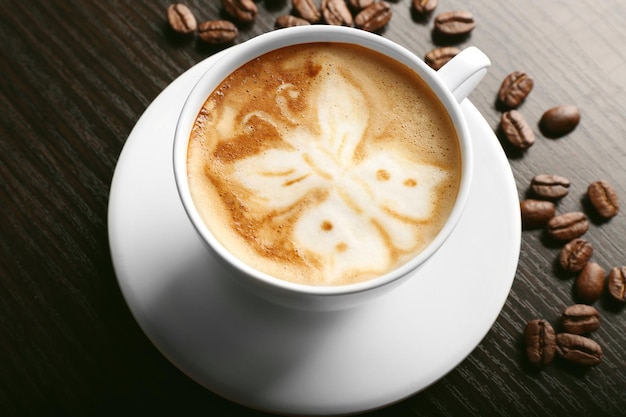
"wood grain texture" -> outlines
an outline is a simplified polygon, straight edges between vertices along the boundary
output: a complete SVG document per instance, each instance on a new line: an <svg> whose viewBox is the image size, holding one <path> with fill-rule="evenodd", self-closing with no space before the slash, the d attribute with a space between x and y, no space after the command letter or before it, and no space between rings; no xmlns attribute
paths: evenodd
<svg viewBox="0 0 626 417"><path fill-rule="evenodd" d="M205 46L191 37L178 37L168 28L164 13L169 2L148 0L15 2L0 0L0 356L0 415L107 415L132 412L144 415L222 415L230 411L249 416L263 415L220 399L184 376L151 345L133 319L118 289L109 255L106 218L109 187L116 162L126 138L148 104L182 72L221 48ZM539 173L560 174L572 180L571 193L558 204L557 213L586 209L584 197L587 184L600 178L611 183L626 206L626 48L626 3L621 0L594 2L579 0L511 0L506 2L441 0L437 11L470 10L478 23L470 37L454 43L458 47L477 45L491 57L493 65L487 77L470 98L496 131L501 111L494 102L501 80L516 69L532 75L536 86L520 109L537 134L537 143L523 154L507 150L521 199L525 197L531 177ZM602 327L592 336L604 349L604 362L586 371L557 360L544 370L535 370L525 362L522 332L526 321L542 317L556 325L563 309L574 302L573 277L560 272L555 261L561 247L547 240L541 231L524 231L520 261L513 287L498 319L478 347L458 367L428 389L397 404L368 414L372 416L622 416L626 414L626 310L603 299L596 303L602 317ZM382 34L422 56L442 42L431 35L433 15L422 18L411 12L410 0L392 1L393 18ZM608 223L594 220L585 238L595 246L594 260L606 269L626 264L626 213L622 212ZM545 139L536 125L544 111L558 104L575 104L581 109L582 121L575 131L560 139ZM276 17L291 10L287 0L258 1L259 15L253 24L241 26L237 43L273 28ZM218 1L192 0L187 2L200 21L224 17Z"/></svg>

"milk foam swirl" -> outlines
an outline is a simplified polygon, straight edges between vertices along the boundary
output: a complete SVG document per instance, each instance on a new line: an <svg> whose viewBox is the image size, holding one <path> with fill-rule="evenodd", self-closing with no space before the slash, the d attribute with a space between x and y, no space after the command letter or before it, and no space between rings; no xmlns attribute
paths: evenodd
<svg viewBox="0 0 626 417"><path fill-rule="evenodd" d="M263 90L270 104L254 106L248 100L221 103L208 101L198 123L202 135L218 135L207 140L202 155L212 155L202 168L211 185L213 197L218 196L227 214L229 228L247 245L245 250L236 245L234 251L247 252L274 264L269 271L286 279L300 281L304 279L318 285L332 285L371 278L393 269L400 261L420 251L432 238L432 230L425 236L424 226L434 221L440 229L439 210L448 210L451 203L441 204L441 195L454 195L458 181L458 173L441 164L428 163L406 151L412 139L399 139L386 137L397 131L385 126L373 113L371 96L357 78L347 75L343 65L320 65L312 82L282 82L273 84L271 90ZM219 238L223 225L212 228ZM268 262L260 261L260 270ZM227 246L230 237L223 239Z"/></svg>

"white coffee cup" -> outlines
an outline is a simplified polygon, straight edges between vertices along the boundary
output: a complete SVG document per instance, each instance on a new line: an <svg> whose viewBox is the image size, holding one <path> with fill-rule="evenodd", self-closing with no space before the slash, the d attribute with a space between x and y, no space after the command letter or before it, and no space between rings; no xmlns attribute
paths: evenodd
<svg viewBox="0 0 626 417"><path fill-rule="evenodd" d="M278 30L261 35L225 51L206 72L191 91L179 117L174 140L173 164L176 183L182 204L192 224L209 250L207 256L214 256L226 267L223 279L231 280L267 299L285 306L308 310L334 310L352 307L383 294L408 279L419 279L419 273L415 273L443 244L453 231L461 216L468 196L473 169L472 144L467 125L459 105L478 84L486 73L491 61L477 48L471 47L464 50L438 71L434 71L415 55L403 47L381 36L357 29L323 25L313 25ZM253 268L239 259L223 246L204 223L192 199L188 182L187 155L191 131L199 112L209 95L231 73L245 63L270 51L292 45L310 42L338 42L355 44L374 50L408 66L424 80L444 105L455 127L459 140L462 163L460 184L455 204L443 228L432 242L420 253L402 266L383 275L363 282L334 286L318 286L294 283L268 275Z"/></svg>

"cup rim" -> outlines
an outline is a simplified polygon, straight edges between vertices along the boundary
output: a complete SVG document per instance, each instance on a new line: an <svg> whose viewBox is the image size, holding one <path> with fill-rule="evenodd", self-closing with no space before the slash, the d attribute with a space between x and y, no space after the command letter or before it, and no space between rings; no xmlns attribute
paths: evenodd
<svg viewBox="0 0 626 417"><path fill-rule="evenodd" d="M276 290L315 296L336 296L366 292L399 280L414 271L434 255L452 233L458 223L466 204L473 171L473 158L470 133L460 106L450 91L431 68L412 52L400 45L379 35L359 29L340 26L311 25L280 29L259 35L222 52L222 56L206 70L192 89L184 104L179 116L174 137L173 164L176 187L184 209L194 228L210 249L216 252L218 256L257 284L264 284ZM297 283L275 277L251 267L223 246L204 223L191 197L187 174L187 150L193 124L201 108L209 95L229 74L247 62L273 50L296 44L326 42L357 44L386 55L406 65L418 74L428 85L445 107L452 121L458 136L462 165L459 187L454 205L444 225L433 240L419 253L402 265L380 276L360 282L338 285L312 285Z"/></svg>

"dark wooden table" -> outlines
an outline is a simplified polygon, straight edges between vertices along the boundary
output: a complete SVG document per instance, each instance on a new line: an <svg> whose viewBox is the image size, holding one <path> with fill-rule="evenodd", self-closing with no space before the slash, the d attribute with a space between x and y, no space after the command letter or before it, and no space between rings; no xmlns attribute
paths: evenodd
<svg viewBox="0 0 626 417"><path fill-rule="evenodd" d="M183 71L220 49L197 43L194 37L179 38L168 29L165 16L167 0L60 1L0 1L0 415L35 415L224 415L229 411L251 416L260 414L223 400L190 380L158 352L136 324L120 292L112 266L107 233L107 201L115 165L129 132L152 100ZM587 184L600 178L611 182L626 205L626 4L623 0L587 1L579 0L441 1L436 12L459 9L472 11L478 24L471 36L456 42L456 46L478 45L494 62L489 74L470 98L495 130L501 114L494 101L502 79L515 69L529 73L535 80L534 90L520 109L537 134L537 143L524 153L506 149L522 199L535 173L563 174L573 182L569 195L558 204L558 213L583 209ZM604 349L604 361L597 367L583 370L558 359L544 370L536 370L525 361L522 331L528 319L544 318L556 325L562 309L575 302L572 276L561 273L555 263L560 247L547 241L542 231L524 231L518 270L509 297L492 329L466 360L431 387L399 403L371 413L375 416L626 416L626 310L602 299L595 303L602 316L602 327L591 336ZM411 13L410 0L392 0L393 18L382 34L421 55L437 46L431 34L433 16L421 18ZM606 269L626 264L626 212L607 222L593 221L585 238L595 246L593 260ZM560 139L543 137L536 124L544 111L558 104L575 104L581 109L582 121L575 131ZM258 1L259 15L253 24L242 26L236 44L273 28L275 18L291 9L287 0ZM188 0L200 21L223 17L218 0Z"/></svg>

